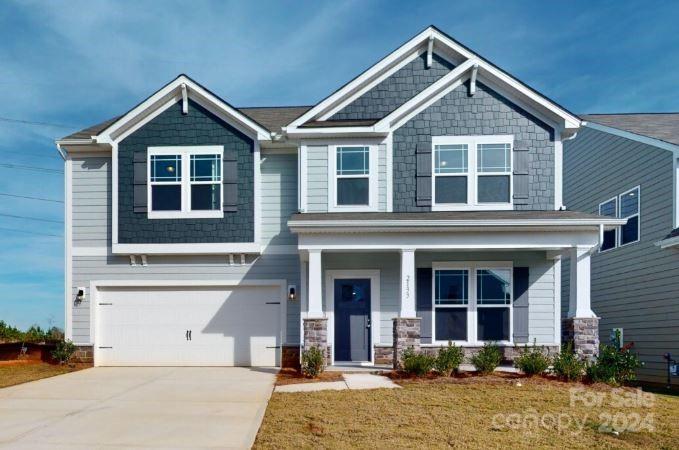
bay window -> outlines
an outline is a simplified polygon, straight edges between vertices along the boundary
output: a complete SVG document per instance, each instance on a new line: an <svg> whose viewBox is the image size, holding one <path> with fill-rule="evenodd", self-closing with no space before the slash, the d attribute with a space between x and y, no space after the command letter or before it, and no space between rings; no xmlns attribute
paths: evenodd
<svg viewBox="0 0 679 450"><path fill-rule="evenodd" d="M148 147L148 202L149 208L148 217L152 219L177 218L214 218L223 217L222 202L222 168L223 146L199 146L195 147Z"/></svg>
<svg viewBox="0 0 679 450"><path fill-rule="evenodd" d="M475 344L486 342L512 342L511 332L512 320L512 265L508 262L483 263L479 262L466 262L464 263L435 263L433 267L433 290L432 321L434 342L445 342L450 341Z"/></svg>
<svg viewBox="0 0 679 450"><path fill-rule="evenodd" d="M467 210L512 209L512 155L513 135L501 135L499 136L436 136L432 138L433 151L432 160L432 195L433 201L432 210Z"/></svg>

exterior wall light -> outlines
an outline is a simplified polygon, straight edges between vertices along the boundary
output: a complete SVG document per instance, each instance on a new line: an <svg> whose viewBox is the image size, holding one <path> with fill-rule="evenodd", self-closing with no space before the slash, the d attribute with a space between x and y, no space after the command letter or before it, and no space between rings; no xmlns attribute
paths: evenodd
<svg viewBox="0 0 679 450"><path fill-rule="evenodd" d="M288 288L288 298L290 301L294 301L297 299L296 286L294 285L289 285Z"/></svg>

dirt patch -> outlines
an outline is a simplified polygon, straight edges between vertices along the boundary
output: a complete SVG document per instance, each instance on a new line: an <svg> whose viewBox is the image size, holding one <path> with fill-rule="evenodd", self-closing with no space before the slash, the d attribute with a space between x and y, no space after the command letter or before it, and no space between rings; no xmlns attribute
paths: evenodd
<svg viewBox="0 0 679 450"><path fill-rule="evenodd" d="M80 370L89 366L80 364L66 365L57 365L38 362L32 362L26 363L18 361L9 361L13 364L8 364L0 365L0 388L2 388L27 382L64 374Z"/></svg>
<svg viewBox="0 0 679 450"><path fill-rule="evenodd" d="M342 372L327 371L322 373L316 378L310 378L306 377L296 370L292 369L283 369L277 373L276 384L278 386L293 384L322 382L343 381Z"/></svg>

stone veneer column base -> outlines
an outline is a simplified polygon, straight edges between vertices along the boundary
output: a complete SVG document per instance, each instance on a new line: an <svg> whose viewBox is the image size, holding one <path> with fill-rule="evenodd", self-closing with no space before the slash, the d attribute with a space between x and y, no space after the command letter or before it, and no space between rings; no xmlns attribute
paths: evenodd
<svg viewBox="0 0 679 450"><path fill-rule="evenodd" d="M326 356L326 366L331 361L327 337L327 318L308 318L303 319L304 329L304 336L303 345L305 350L314 347L320 349Z"/></svg>
<svg viewBox="0 0 679 450"><path fill-rule="evenodd" d="M421 323L421 318L402 318L398 317L393 319L393 365L394 369L400 368L402 352L408 348L412 348L416 353L420 353Z"/></svg>
<svg viewBox="0 0 679 450"><path fill-rule="evenodd" d="M562 340L563 344L572 343L574 351L579 357L590 360L598 356L600 339L599 338L599 318L567 318L562 320Z"/></svg>

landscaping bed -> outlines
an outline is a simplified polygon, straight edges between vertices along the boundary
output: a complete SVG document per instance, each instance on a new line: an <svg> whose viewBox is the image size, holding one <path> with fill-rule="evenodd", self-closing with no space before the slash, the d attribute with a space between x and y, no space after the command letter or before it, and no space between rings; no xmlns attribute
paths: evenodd
<svg viewBox="0 0 679 450"><path fill-rule="evenodd" d="M3 362L0 366L0 388L6 387L32 381L73 372L88 367L87 365L60 365L50 364L34 361L18 361L14 362Z"/></svg>
<svg viewBox="0 0 679 450"><path fill-rule="evenodd" d="M320 374L316 377L312 378L305 376L295 369L283 369L278 372L276 379L276 385L279 386L293 384L305 383L324 382L343 381L342 374L341 372L327 371Z"/></svg>
<svg viewBox="0 0 679 450"><path fill-rule="evenodd" d="M399 380L402 389L380 389L368 391L328 391L309 393L273 393L254 448L372 448L376 446L386 448L596 448L675 448L679 435L676 419L679 415L679 397L654 395L651 402L632 401L644 396L631 388L614 388L601 383L590 385L562 382L547 378L498 373L485 376L466 374L456 377L441 377L433 379ZM580 400L572 401L574 395L579 399L602 399L600 403L592 405ZM632 398L626 406L616 405L615 398Z"/></svg>

